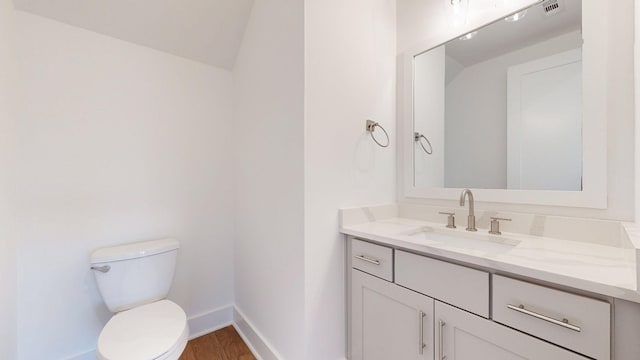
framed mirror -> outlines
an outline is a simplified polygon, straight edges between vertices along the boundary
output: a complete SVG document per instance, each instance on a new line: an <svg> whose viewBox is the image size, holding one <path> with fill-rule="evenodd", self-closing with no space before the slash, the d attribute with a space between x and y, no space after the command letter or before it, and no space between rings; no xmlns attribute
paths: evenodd
<svg viewBox="0 0 640 360"><path fill-rule="evenodd" d="M408 198L455 199L461 189L470 188L484 201L600 208L606 208L606 89L602 86L606 71L606 60L599 50L606 44L602 21L597 17L600 5L578 0L542 1L508 14L482 27L461 33L453 39L442 44L417 46L402 55L401 125L403 148L401 163L403 195Z"/></svg>

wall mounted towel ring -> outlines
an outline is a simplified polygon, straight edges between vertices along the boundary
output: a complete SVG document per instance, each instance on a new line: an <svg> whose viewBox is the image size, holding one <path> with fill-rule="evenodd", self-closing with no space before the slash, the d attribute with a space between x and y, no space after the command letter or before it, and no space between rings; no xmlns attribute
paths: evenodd
<svg viewBox="0 0 640 360"><path fill-rule="evenodd" d="M390 140L389 136L387 132L381 125L376 122L371 120L367 120L366 123L366 131L370 133L371 138L380 146L384 148L388 147L390 143ZM384 133L386 137L386 144L381 143L374 137L373 132L374 132L376 127L379 127Z"/></svg>
<svg viewBox="0 0 640 360"><path fill-rule="evenodd" d="M431 144L427 137L422 134L415 132L414 135L414 140L419 143L422 148L426 153L430 155L433 153L433 149ZM429 149L428 151L427 148L426 148L422 139L424 139L428 145Z"/></svg>

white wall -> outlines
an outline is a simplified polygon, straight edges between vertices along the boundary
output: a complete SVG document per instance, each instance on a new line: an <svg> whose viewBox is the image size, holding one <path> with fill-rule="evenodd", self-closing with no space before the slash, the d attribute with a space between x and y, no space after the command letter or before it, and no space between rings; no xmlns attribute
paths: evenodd
<svg viewBox="0 0 640 360"><path fill-rule="evenodd" d="M510 67L569 50L581 47L582 41L580 32L572 32L466 67L446 87L445 163L445 187L462 188L469 187L495 189L507 189L507 71ZM464 106L460 106L461 99L465 101Z"/></svg>
<svg viewBox="0 0 640 360"><path fill-rule="evenodd" d="M17 328L16 317L16 275L15 226L14 208L15 164L14 160L15 144L15 119L12 109L12 101L14 85L14 57L12 44L13 36L13 20L14 14L13 5L10 0L0 0L0 295L0 345L0 359L14 359L16 355L16 332Z"/></svg>
<svg viewBox="0 0 640 360"><path fill-rule="evenodd" d="M180 240L181 246L176 273L170 297L183 307L190 317L232 304L233 195L231 143L232 91L232 73L17 11L17 50L21 88L20 121L18 128L19 196L18 219L19 241L19 359L60 359L94 349L99 332L110 315L102 303L89 267L89 253L97 247L170 236Z"/></svg>
<svg viewBox="0 0 640 360"><path fill-rule="evenodd" d="M304 359L304 187L303 150L304 114L303 110L304 72L303 2L295 0L256 0L234 70L234 95L235 106L234 129L235 177L236 184L235 294L236 305L246 320L274 352L284 359Z"/></svg>
<svg viewBox="0 0 640 360"><path fill-rule="evenodd" d="M640 0L634 0L635 10L635 26L634 61L635 97L635 105L637 110L640 105ZM640 111L636 110L635 117L635 222L640 223Z"/></svg>
<svg viewBox="0 0 640 360"><path fill-rule="evenodd" d="M395 61L395 0L306 0L305 5L305 260L306 327L307 349L305 359L339 359L345 357L345 279L344 268L345 246L343 237L338 234L338 207L395 202L396 154L397 141L395 107L396 88ZM392 145L384 149L377 146L365 131L365 119L376 120L388 130Z"/></svg>
<svg viewBox="0 0 640 360"><path fill-rule="evenodd" d="M634 88L633 77L629 76L633 71L633 46L634 34L633 30L634 18L633 0L625 0L607 3L609 12L600 14L608 19L607 26L608 47L602 50L608 53L607 74L607 128L607 186L608 208L603 210L579 208L535 206L484 203L484 199L476 199L477 207L489 210L515 211L556 215L627 220L634 220L634 204L635 174L633 157L634 151ZM423 2L416 0L398 0L398 51L402 51L418 42L439 43L452 38L454 34L464 32L498 17L508 11L490 6L493 1L486 0L474 1L470 7L469 21L464 28L454 29L447 24L441 1ZM458 207L454 198L450 201L438 200L420 200L415 202L454 207ZM484 5L488 10L483 12L478 9ZM526 3L528 0L519 0L512 3ZM423 32L414 32L416 28Z"/></svg>

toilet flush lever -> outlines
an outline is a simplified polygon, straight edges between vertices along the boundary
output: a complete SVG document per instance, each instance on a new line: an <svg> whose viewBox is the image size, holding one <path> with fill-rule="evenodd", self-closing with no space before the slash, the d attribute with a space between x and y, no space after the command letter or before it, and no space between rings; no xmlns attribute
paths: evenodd
<svg viewBox="0 0 640 360"><path fill-rule="evenodd" d="M105 273L109 271L110 271L111 268L110 265L106 265L102 266L91 266L91 270L99 271L100 272Z"/></svg>

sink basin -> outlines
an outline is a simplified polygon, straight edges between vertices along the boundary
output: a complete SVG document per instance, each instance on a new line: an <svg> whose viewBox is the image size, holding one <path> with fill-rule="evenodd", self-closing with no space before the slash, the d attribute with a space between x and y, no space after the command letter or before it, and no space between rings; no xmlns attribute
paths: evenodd
<svg viewBox="0 0 640 360"><path fill-rule="evenodd" d="M424 243L426 245L434 245L439 247L443 247L470 250L475 250L493 253L500 253L509 251L519 244L520 241L501 236L497 236L472 233L464 233L453 230L436 230L430 227L427 227L405 234L414 242Z"/></svg>

